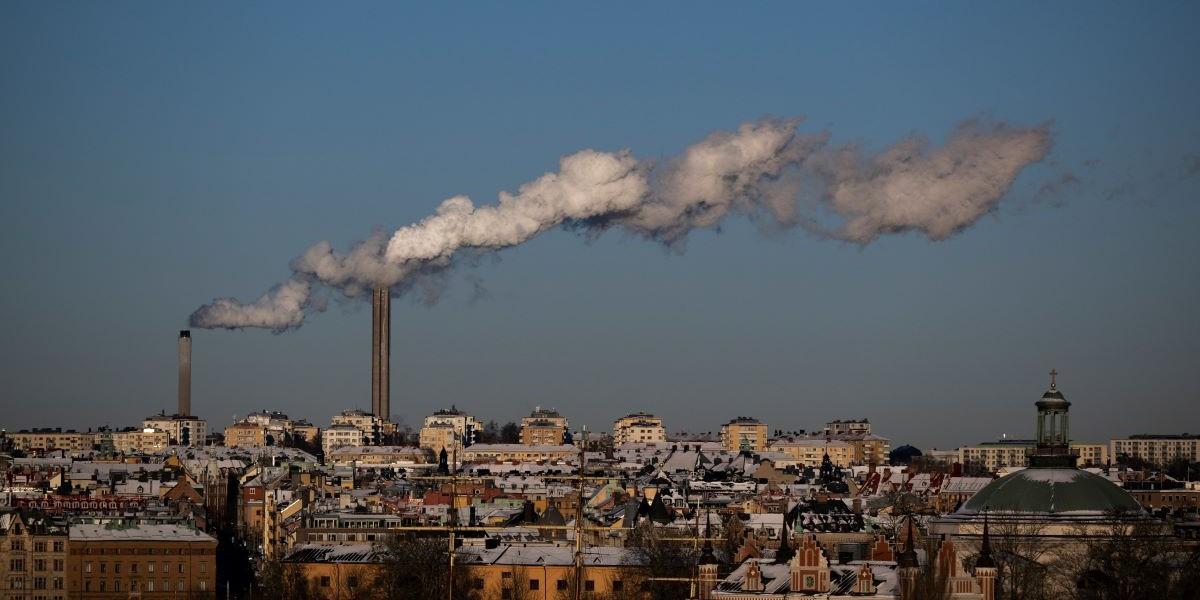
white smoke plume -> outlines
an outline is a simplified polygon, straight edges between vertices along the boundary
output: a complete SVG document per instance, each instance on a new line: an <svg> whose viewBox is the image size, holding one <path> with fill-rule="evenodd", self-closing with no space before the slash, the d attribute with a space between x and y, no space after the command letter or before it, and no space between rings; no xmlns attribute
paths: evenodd
<svg viewBox="0 0 1200 600"><path fill-rule="evenodd" d="M874 155L852 145L829 147L829 132L798 133L799 119L769 119L743 125L733 132L715 132L675 157L659 162L637 160L628 150L612 153L587 149L561 158L559 170L522 185L515 193L501 192L497 204L477 206L464 195L444 200L433 215L388 234L376 234L341 254L327 242L317 243L292 262L293 277L254 302L245 304L223 297L193 312L191 326L203 328L264 328L281 331L302 325L314 285L323 285L353 297L375 287L389 287L394 294L404 294L426 278L446 271L466 252L488 252L519 245L548 230L564 226L596 232L614 227L676 247L695 229L716 227L729 214L740 214L777 227L801 226L829 237L866 245L883 234L917 231L932 240L943 240L971 225L996 206L1025 167L1044 159L1052 143L1048 128L967 121L954 130L944 145L932 149L923 137L913 135Z"/></svg>

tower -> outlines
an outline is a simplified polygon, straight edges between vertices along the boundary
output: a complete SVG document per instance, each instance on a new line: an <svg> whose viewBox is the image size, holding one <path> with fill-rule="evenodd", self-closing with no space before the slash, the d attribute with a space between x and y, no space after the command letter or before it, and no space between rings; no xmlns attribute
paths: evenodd
<svg viewBox="0 0 1200 600"><path fill-rule="evenodd" d="M1076 457L1070 452L1069 419L1069 410L1070 404L1056 385L1057 370L1051 369L1050 374L1050 387L1036 404L1037 410L1037 447L1029 462L1030 467L1076 468Z"/></svg>
<svg viewBox="0 0 1200 600"><path fill-rule="evenodd" d="M178 373L177 414L186 416L191 414L190 394L191 390L191 342L189 330L180 330L178 340Z"/></svg>
<svg viewBox="0 0 1200 600"><path fill-rule="evenodd" d="M390 373L390 290L386 287L379 287L372 290L372 414L386 421L390 419L390 398L389 393Z"/></svg>
<svg viewBox="0 0 1200 600"><path fill-rule="evenodd" d="M712 597L712 593L717 584L718 570L718 562L715 556L712 541L711 519L709 514L706 510L705 542L698 563L698 599L703 600L708 600Z"/></svg>
<svg viewBox="0 0 1200 600"><path fill-rule="evenodd" d="M981 547L980 552L976 560L974 574L979 588L981 600L995 600L995 582L997 574L997 568L991 552L988 528L988 516L985 510Z"/></svg>

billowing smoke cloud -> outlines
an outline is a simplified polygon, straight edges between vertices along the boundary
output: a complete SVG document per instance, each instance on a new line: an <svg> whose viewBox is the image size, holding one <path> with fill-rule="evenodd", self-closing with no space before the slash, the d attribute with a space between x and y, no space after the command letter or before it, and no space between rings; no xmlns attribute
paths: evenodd
<svg viewBox="0 0 1200 600"><path fill-rule="evenodd" d="M562 226L597 232L613 227L669 245L679 246L693 229L714 227L731 214L739 214L776 227L802 226L825 236L866 245L883 234L917 232L933 240L943 240L968 227L997 205L1023 168L1044 158L1052 144L1048 128L967 121L955 129L944 145L934 148L921 136L913 135L874 155L854 145L830 147L828 132L803 133L796 130L800 121L770 119L743 125L733 132L715 132L675 157L661 161L639 161L628 150L614 153L586 150L561 158L558 172L548 173L521 186L515 193L501 192L497 204L477 206L464 195L444 200L433 215L387 235L378 233L341 254L327 242L317 243L292 262L293 277L250 304L222 297L192 313L191 325L202 328L258 327L281 331L301 325L315 284L336 289L353 298L374 287L388 287L399 295L452 267L463 253L489 252L523 243L544 232Z"/></svg>

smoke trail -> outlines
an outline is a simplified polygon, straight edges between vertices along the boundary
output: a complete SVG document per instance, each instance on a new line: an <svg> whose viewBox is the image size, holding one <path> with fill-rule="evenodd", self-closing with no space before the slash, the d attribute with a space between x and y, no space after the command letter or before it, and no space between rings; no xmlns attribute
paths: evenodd
<svg viewBox="0 0 1200 600"><path fill-rule="evenodd" d="M212 328L258 327L281 331L301 325L314 283L337 289L351 297L382 285L402 295L424 279L444 273L464 251L490 252L523 243L547 230L563 226L596 232L615 227L669 245L679 245L693 229L714 227L730 214L740 214L777 227L801 226L826 236L866 245L883 234L918 232L933 240L943 240L968 227L997 205L1023 168L1044 158L1052 144L1048 127L1021 127L970 120L957 127L943 146L934 148L921 136L913 135L874 155L852 145L829 147L829 132L798 133L799 119L769 119L743 125L733 132L715 132L675 157L661 162L639 161L628 150L613 153L585 150L563 157L558 170L523 184L515 193L501 192L497 204L477 206L465 195L444 200L433 215L388 235L376 234L341 254L327 242L319 242L291 262L293 277L250 304L223 297L194 311L190 320L193 327Z"/></svg>

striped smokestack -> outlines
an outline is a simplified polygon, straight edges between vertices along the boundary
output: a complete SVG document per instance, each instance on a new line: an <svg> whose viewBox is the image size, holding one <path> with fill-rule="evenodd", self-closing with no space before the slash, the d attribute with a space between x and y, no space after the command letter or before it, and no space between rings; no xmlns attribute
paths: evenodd
<svg viewBox="0 0 1200 600"><path fill-rule="evenodd" d="M386 420L390 418L390 398L389 393L390 371L390 290L384 286L373 290L372 299L372 414Z"/></svg>
<svg viewBox="0 0 1200 600"><path fill-rule="evenodd" d="M191 403L190 399L191 387L191 342L189 330L181 330L179 334L178 343L179 360L178 365L178 415L191 415Z"/></svg>

